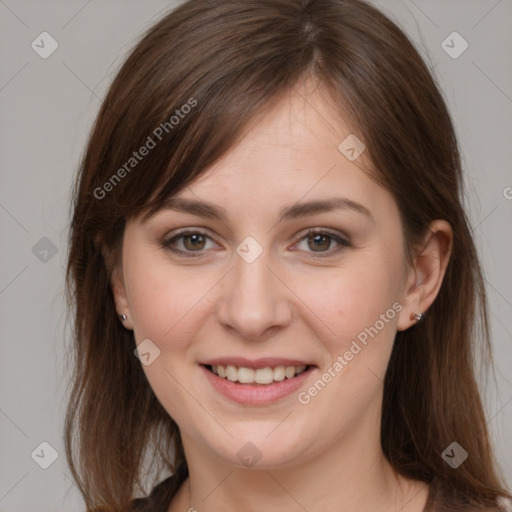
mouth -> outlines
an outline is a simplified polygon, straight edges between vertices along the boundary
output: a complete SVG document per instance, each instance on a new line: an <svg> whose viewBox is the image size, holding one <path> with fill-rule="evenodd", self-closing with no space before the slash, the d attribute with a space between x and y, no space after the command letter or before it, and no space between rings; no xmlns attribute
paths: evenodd
<svg viewBox="0 0 512 512"><path fill-rule="evenodd" d="M212 365L207 364L203 365L207 370L221 378L237 384L252 384L264 386L294 378L309 370L312 365L287 365L267 366L259 368L254 368L241 366L216 364Z"/></svg>
<svg viewBox="0 0 512 512"><path fill-rule="evenodd" d="M217 361L211 361L199 365L204 375L214 391L233 402L250 406L266 405L275 403L284 398L292 396L314 373L318 367L312 364L304 364L299 361L286 361L286 364L273 364L269 361L240 361L240 366L233 364L222 364Z"/></svg>

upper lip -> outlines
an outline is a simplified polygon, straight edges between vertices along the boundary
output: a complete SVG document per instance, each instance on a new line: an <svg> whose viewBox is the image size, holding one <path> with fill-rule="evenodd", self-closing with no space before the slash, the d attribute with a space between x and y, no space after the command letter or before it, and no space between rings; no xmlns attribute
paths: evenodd
<svg viewBox="0 0 512 512"><path fill-rule="evenodd" d="M315 366L311 363L297 359L281 358L269 357L254 359L249 359L242 357L222 357L218 358L212 359L203 362L200 364L213 366L217 365L221 365L225 366L230 365L238 367L257 368L283 366Z"/></svg>

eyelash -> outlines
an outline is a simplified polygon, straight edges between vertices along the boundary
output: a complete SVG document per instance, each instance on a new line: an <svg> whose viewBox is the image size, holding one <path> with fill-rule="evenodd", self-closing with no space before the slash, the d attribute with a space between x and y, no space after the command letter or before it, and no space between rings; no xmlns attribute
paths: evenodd
<svg viewBox="0 0 512 512"><path fill-rule="evenodd" d="M333 256L344 250L344 249L353 246L349 241L330 231L314 229L309 229L306 234L300 238L299 242L312 236L323 235L335 241L339 244L339 247L334 250L316 253L311 251L312 258L324 258ZM165 249L169 250L179 255L186 257L194 258L201 257L204 251L183 251L172 246L176 241L185 236L197 234L209 239L212 240L210 236L205 232L196 228L195 230L185 230L177 233L170 238L162 241L161 246Z"/></svg>

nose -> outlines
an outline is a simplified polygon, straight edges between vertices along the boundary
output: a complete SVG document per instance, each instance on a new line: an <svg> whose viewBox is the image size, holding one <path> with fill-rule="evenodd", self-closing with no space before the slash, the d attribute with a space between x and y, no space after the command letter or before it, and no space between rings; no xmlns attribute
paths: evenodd
<svg viewBox="0 0 512 512"><path fill-rule="evenodd" d="M263 252L255 261L249 263L237 254L234 255L234 268L227 275L221 284L221 293L216 310L218 320L226 329L234 331L242 338L253 340L263 340L271 334L289 325L292 317L292 305L290 299L290 291L280 278L275 270L270 267L267 252Z"/></svg>

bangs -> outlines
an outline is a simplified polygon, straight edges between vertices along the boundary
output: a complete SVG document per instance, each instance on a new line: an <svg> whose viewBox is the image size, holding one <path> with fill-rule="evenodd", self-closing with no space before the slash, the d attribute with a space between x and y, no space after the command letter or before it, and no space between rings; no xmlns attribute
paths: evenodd
<svg viewBox="0 0 512 512"><path fill-rule="evenodd" d="M135 213L132 209L131 216L140 214L144 222L154 215L165 205L165 201L182 190L210 168L241 140L261 118L275 106L290 88L284 80L280 83L270 85L264 90L246 89L243 102L233 102L231 94L238 94L226 87L224 91L225 98L214 97L197 99L197 111L189 114L170 141L162 140L161 149L143 171L152 174L141 186L139 202L141 206ZM135 184L134 192L138 190ZM150 181L152 186L147 186Z"/></svg>
<svg viewBox="0 0 512 512"><path fill-rule="evenodd" d="M225 1L216 7L198 1L195 17L182 19L179 7L152 29L135 48L116 78L105 100L99 118L109 118L104 139L109 139L98 159L94 181L102 196L109 195L107 201L98 201L98 207L115 206L119 215L126 219L143 214L144 220L155 214L169 197L178 192L212 165L248 131L251 123L270 109L303 75L312 74L317 58L312 45L314 37L309 28L307 38L303 37L304 23L300 16L291 16L283 9L271 8L275 16L269 16L269 8L265 3L242 5ZM234 33L232 27L234 14L242 28ZM244 16L252 22L244 25Z"/></svg>

